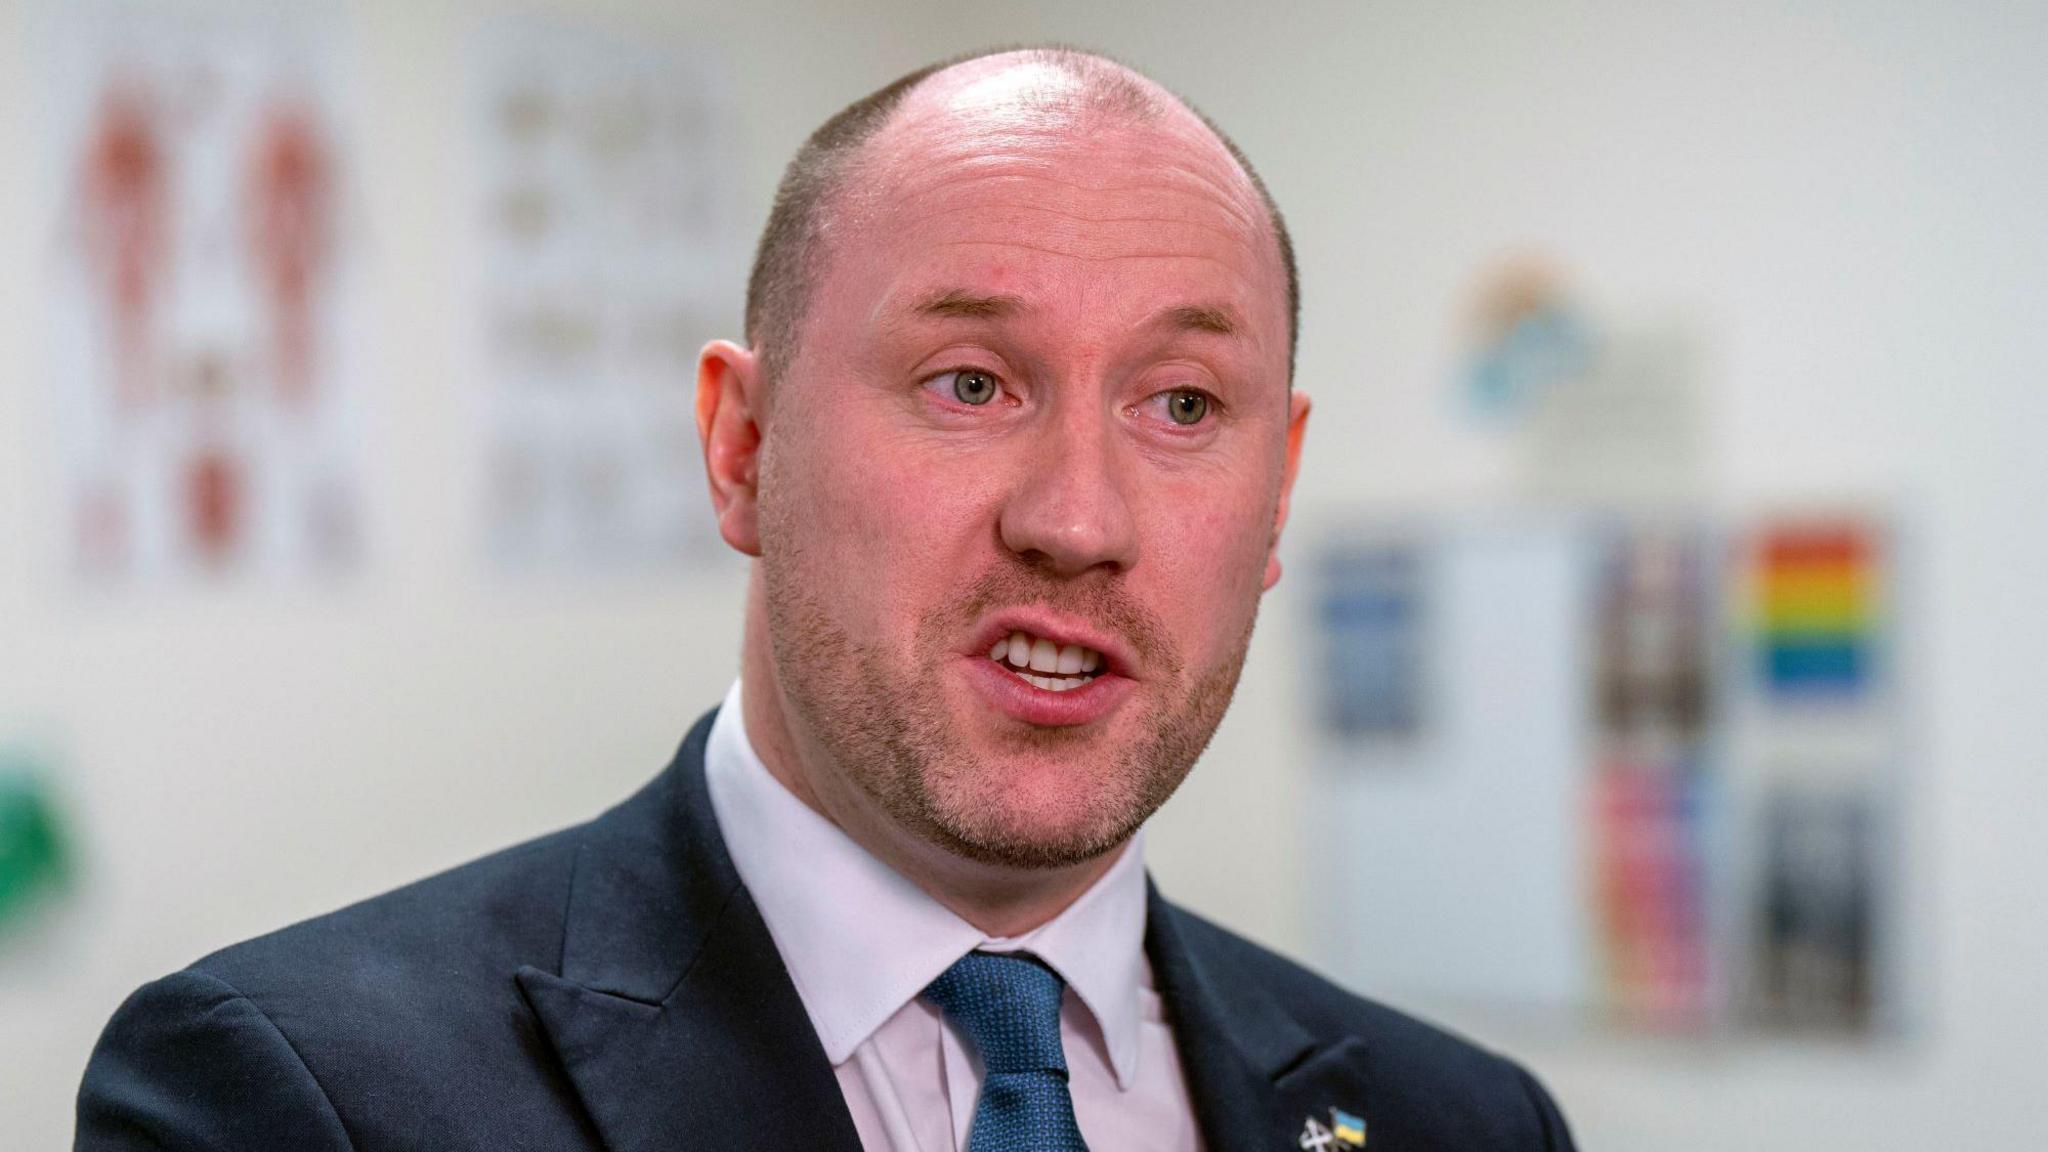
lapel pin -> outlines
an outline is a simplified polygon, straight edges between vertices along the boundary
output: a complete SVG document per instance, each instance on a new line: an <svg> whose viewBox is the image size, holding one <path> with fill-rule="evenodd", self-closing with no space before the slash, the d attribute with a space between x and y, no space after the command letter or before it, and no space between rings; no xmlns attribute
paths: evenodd
<svg viewBox="0 0 2048 1152"><path fill-rule="evenodd" d="M1333 1107L1329 1110L1330 1122L1327 1126L1314 1115L1309 1116L1298 1139L1299 1147L1310 1152L1337 1152L1341 1149L1364 1148L1366 1143L1366 1123L1362 1118Z"/></svg>

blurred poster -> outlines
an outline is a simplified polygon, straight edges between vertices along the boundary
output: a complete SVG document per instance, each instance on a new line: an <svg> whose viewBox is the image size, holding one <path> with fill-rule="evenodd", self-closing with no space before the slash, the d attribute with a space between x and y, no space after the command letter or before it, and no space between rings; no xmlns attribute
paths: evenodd
<svg viewBox="0 0 2048 1152"><path fill-rule="evenodd" d="M1607 741L1669 746L1698 743L1704 736L1712 669L1706 640L1715 622L1703 534L1692 530L1646 527L1612 528L1598 535L1599 565L1595 626L1597 630L1597 709L1600 734Z"/></svg>
<svg viewBox="0 0 2048 1152"><path fill-rule="evenodd" d="M144 583L230 574L296 575L345 569L360 551L354 310L343 207L350 163L344 128L340 54L324 23L279 15L207 20L80 4L59 14L44 86L60 185L55 267L46 294L73 571L87 580Z"/></svg>
<svg viewBox="0 0 2048 1152"><path fill-rule="evenodd" d="M1422 549L1416 541L1391 539L1332 542L1317 558L1316 641L1320 648L1315 684L1324 732L1339 740L1414 736L1423 721L1425 652Z"/></svg>
<svg viewBox="0 0 2048 1152"><path fill-rule="evenodd" d="M47 766L25 748L0 744L0 936L30 916L37 905L61 889L71 870L69 841L63 830Z"/></svg>
<svg viewBox="0 0 2048 1152"><path fill-rule="evenodd" d="M1767 1024L1793 1029L1858 1031L1871 1025L1875 983L1874 931L1878 895L1877 840L1871 797L1851 791L1810 791L1787 787L1767 797L1762 813L1763 873L1756 908L1754 1012Z"/></svg>
<svg viewBox="0 0 2048 1152"><path fill-rule="evenodd" d="M1713 863L1709 858L1715 782L1706 750L1712 670L1707 641L1714 619L1704 533L1679 526L1614 525L1591 536L1598 554L1592 621L1595 634L1592 802L1592 844L1604 1007L1613 1019L1633 1026L1670 1030L1703 1026L1714 1007L1709 881Z"/></svg>
<svg viewBox="0 0 2048 1152"><path fill-rule="evenodd" d="M1494 437L1502 450L1503 479L1514 494L1557 504L1597 509L1664 510L1699 506L1705 494L1706 425L1701 397L1701 345L1689 325L1597 316L1574 297L1558 264L1534 255L1513 255L1484 266L1476 277L1457 381L1462 409Z"/></svg>
<svg viewBox="0 0 2048 1152"><path fill-rule="evenodd" d="M1748 1017L1777 1030L1867 1035L1901 1023L1905 1013L1901 948L1904 800L1899 751L1906 741L1902 686L1889 658L1897 626L1891 595L1896 566L1894 534L1885 519L1866 512L1821 512L1767 517L1749 529L1740 550L1743 720L1735 737L1740 756L1752 769L1751 865L1744 888Z"/></svg>
<svg viewBox="0 0 2048 1152"><path fill-rule="evenodd" d="M1527 256L1510 259L1481 276L1463 380L1471 412L1487 423L1511 424L1521 419L1553 389L1588 372L1594 348L1590 326L1568 298L1557 270L1547 261Z"/></svg>
<svg viewBox="0 0 2048 1152"><path fill-rule="evenodd" d="M486 522L493 557L506 567L619 567L695 561L722 554L706 499L694 418L695 359L702 342L722 331L741 288L734 238L741 232L725 191L732 168L724 94L694 54L550 22L506 22L476 40L469 117L478 152L470 208L481 229L481 356L487 388Z"/></svg>
<svg viewBox="0 0 2048 1152"><path fill-rule="evenodd" d="M1708 853L1709 780L1697 760L1638 760L1611 758L1599 762L1594 779L1593 849L1596 855L1596 906L1601 964L1601 1007L1609 1020L1636 1029L1686 1031L1707 1025L1713 1006L1709 901L1710 861Z"/></svg>
<svg viewBox="0 0 2048 1152"><path fill-rule="evenodd" d="M1879 544L1874 526L1853 521L1816 521L1775 525L1761 532L1755 544L1753 585L1756 671L1766 695L1779 705L1818 700L1842 709L1869 705L1880 621L1877 599Z"/></svg>
<svg viewBox="0 0 2048 1152"><path fill-rule="evenodd" d="M1914 866L1904 832L1912 796L1900 767L1909 711L1898 650L1898 534L1888 517L1867 513L1764 516L1729 528L1697 509L1621 516L1578 513L1455 514L1339 526L1315 551L1301 705L1320 767L1312 809L1303 813L1311 899L1333 911L1316 925L1325 960L1346 978L1436 1011L1482 1009L1594 1019L1633 1031L1704 1037L1735 1029L1863 1040L1912 1024L1920 958L1906 956Z"/></svg>

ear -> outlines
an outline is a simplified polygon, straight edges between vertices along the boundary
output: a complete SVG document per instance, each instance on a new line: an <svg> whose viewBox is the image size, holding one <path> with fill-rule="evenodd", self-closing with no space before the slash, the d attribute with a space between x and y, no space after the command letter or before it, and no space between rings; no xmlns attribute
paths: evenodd
<svg viewBox="0 0 2048 1152"><path fill-rule="evenodd" d="M711 497L721 535L730 546L749 557L761 555L757 518L758 466L761 441L758 407L761 393L756 354L729 341L715 340L704 346L699 357L695 411Z"/></svg>
<svg viewBox="0 0 2048 1152"><path fill-rule="evenodd" d="M1262 588L1268 591L1277 584L1281 575L1281 566L1277 556L1279 540L1288 518L1292 491L1297 475L1301 450L1311 406L1310 397L1298 391L1290 392L1288 429L1283 477Z"/></svg>

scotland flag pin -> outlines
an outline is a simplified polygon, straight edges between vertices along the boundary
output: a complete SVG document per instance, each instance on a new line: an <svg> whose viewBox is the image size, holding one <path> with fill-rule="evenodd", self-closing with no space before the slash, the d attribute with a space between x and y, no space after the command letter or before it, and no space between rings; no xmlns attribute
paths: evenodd
<svg viewBox="0 0 2048 1152"><path fill-rule="evenodd" d="M1364 1148L1366 1144L1366 1123L1362 1118L1333 1107L1329 1111L1330 1121L1327 1126L1315 1115L1307 1117L1298 1141L1299 1147L1310 1152L1337 1152L1342 1149Z"/></svg>

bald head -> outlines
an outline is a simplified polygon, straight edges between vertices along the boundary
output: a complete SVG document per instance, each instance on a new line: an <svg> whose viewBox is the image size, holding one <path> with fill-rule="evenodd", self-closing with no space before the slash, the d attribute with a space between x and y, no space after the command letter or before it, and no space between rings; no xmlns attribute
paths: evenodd
<svg viewBox="0 0 2048 1152"><path fill-rule="evenodd" d="M745 329L767 381L777 381L795 358L815 283L832 252L834 233L859 219L871 201L889 196L888 147L897 134L950 134L959 146L972 147L976 139L1075 138L1110 128L1192 129L1195 147L1211 141L1225 152L1257 206L1285 283L1290 377L1299 313L1298 277L1291 242L1280 213L1259 177L1234 143L1196 110L1149 79L1106 57L1067 48L1029 48L978 53L913 71L840 111L807 139L785 172L757 251L747 290Z"/></svg>

